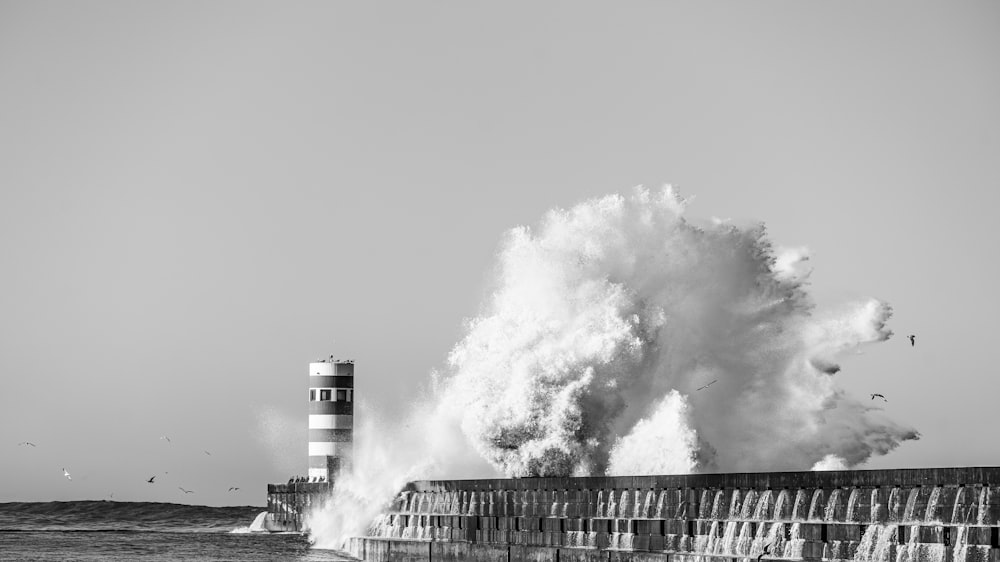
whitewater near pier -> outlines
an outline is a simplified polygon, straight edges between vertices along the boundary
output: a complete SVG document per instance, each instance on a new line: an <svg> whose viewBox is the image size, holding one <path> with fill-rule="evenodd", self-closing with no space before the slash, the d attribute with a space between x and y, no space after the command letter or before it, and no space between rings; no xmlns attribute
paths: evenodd
<svg viewBox="0 0 1000 562"><path fill-rule="evenodd" d="M1000 493L1000 468L967 468L716 474L665 476L423 481L410 483L389 508L375 519L364 537L348 538L345 546L352 555L370 561L422 560L557 561L564 562L740 559L853 561L860 562L995 562L1000 559Z"/></svg>

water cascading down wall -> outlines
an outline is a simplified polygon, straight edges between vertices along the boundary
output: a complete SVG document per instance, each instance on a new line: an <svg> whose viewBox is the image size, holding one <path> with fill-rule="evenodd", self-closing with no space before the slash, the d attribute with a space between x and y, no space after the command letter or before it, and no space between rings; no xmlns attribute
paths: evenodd
<svg viewBox="0 0 1000 562"><path fill-rule="evenodd" d="M716 559L811 560L854 560L860 562L1000 562L1000 489L1000 468L962 468L680 475L666 476L511 479L411 482L386 512L373 521L366 537L351 538L347 546L355 557L373 561L556 561L563 562L671 560L677 562L711 561Z"/></svg>

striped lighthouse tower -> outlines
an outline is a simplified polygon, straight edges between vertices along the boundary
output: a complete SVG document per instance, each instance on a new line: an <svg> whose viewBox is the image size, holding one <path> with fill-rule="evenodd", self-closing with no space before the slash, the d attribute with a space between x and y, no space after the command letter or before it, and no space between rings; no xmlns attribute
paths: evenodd
<svg viewBox="0 0 1000 562"><path fill-rule="evenodd" d="M328 482L333 482L341 471L350 470L353 454L353 416L354 362L329 359L309 364L309 433L308 437L309 465L308 474L310 478L319 477Z"/></svg>

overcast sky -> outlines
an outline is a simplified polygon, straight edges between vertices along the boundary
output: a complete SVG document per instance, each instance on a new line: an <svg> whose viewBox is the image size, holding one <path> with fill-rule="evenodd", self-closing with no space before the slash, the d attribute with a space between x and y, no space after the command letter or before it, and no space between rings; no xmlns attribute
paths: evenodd
<svg viewBox="0 0 1000 562"><path fill-rule="evenodd" d="M916 427L924 437L868 464L869 468L1000 464L1000 439L996 439L998 280L1000 151L1000 4L993 2L678 3L480 2L76 2L0 1L0 501L103 499L264 505L266 484L306 472L306 369L309 361L330 355L357 360L357 390L372 414L392 419L440 366L485 297L500 237L512 226L536 224L547 210L640 185L674 184L693 199L688 216L765 222L775 243L812 249L812 293L823 307L871 295L893 304L895 338L845 362L838 379L851 394L884 393L891 418Z"/></svg>

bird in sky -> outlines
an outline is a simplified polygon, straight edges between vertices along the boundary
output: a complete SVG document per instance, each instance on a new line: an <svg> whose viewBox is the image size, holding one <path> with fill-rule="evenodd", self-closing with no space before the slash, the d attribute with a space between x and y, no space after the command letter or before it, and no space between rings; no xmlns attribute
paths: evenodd
<svg viewBox="0 0 1000 562"><path fill-rule="evenodd" d="M877 393L873 393L872 395L871 393L871 399L873 400L877 397L882 399L883 401L887 402L887 399L881 394Z"/></svg>
<svg viewBox="0 0 1000 562"><path fill-rule="evenodd" d="M37 446L33 443L25 441L18 444L20 446L28 446L35 447Z"/></svg>
<svg viewBox="0 0 1000 562"><path fill-rule="evenodd" d="M912 335L912 334L908 336L908 340L909 339L911 343L911 347L914 346L915 346L915 335Z"/></svg>
<svg viewBox="0 0 1000 562"><path fill-rule="evenodd" d="M160 437L160 440L165 440L169 443L171 442L170 438L164 435Z"/></svg>
<svg viewBox="0 0 1000 562"><path fill-rule="evenodd" d="M241 488L237 487L230 487L228 491L232 492L233 491L237 491Z"/></svg>
<svg viewBox="0 0 1000 562"><path fill-rule="evenodd" d="M702 390L706 388L707 388L716 382L717 382L717 379L695 390L698 391Z"/></svg>
<svg viewBox="0 0 1000 562"><path fill-rule="evenodd" d="M147 480L147 483L153 484L156 476L155 475L151 477Z"/></svg>
<svg viewBox="0 0 1000 562"><path fill-rule="evenodd" d="M204 453L207 455L211 456L211 453L209 451L205 450Z"/></svg>
<svg viewBox="0 0 1000 562"><path fill-rule="evenodd" d="M186 494L193 493L195 492L193 491L184 489L183 487L178 487L178 489L179 489Z"/></svg>
<svg viewBox="0 0 1000 562"><path fill-rule="evenodd" d="M68 480L72 480L70 473L64 468L63 467L64 477L67 478Z"/></svg>

